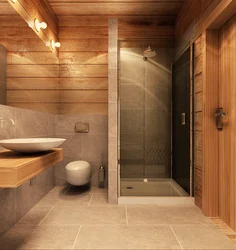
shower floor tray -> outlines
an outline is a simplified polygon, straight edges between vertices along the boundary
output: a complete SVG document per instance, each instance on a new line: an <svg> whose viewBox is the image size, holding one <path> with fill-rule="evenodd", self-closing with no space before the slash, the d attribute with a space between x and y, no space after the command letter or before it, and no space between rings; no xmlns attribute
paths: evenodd
<svg viewBox="0 0 236 250"><path fill-rule="evenodd" d="M173 179L169 178L150 178L146 179L140 178L121 178L120 183L120 195L123 196L189 196L189 194L182 189Z"/></svg>

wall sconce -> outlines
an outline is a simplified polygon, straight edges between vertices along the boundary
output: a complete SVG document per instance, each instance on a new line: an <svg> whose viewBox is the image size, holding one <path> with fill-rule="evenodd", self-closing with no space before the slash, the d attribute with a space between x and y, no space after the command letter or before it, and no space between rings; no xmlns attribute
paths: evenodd
<svg viewBox="0 0 236 250"><path fill-rule="evenodd" d="M18 1L16 0L10 0L14 3L16 3Z"/></svg>
<svg viewBox="0 0 236 250"><path fill-rule="evenodd" d="M54 42L54 40L51 40L51 47L54 51L55 48L59 48L61 46L60 42Z"/></svg>
<svg viewBox="0 0 236 250"><path fill-rule="evenodd" d="M44 22L38 22L40 21L36 18L34 21L34 24L37 31L39 32L41 28L44 29L48 28L47 27L47 24Z"/></svg>

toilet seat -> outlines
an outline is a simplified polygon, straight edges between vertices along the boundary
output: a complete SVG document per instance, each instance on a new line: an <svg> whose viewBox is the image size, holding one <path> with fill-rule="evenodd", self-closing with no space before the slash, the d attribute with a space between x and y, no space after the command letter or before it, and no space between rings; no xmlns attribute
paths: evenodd
<svg viewBox="0 0 236 250"><path fill-rule="evenodd" d="M76 170L74 171L81 169L89 168L90 166L90 164L88 162L84 161L73 161L66 165L66 169L69 170L73 170L71 171Z"/></svg>

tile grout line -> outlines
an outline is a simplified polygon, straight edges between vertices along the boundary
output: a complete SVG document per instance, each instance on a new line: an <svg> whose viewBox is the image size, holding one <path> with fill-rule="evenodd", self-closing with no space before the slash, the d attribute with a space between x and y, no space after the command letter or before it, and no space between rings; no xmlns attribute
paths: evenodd
<svg viewBox="0 0 236 250"><path fill-rule="evenodd" d="M125 204L125 208L126 218L126 223L128 227L128 217L127 206Z"/></svg>
<svg viewBox="0 0 236 250"><path fill-rule="evenodd" d="M91 197L88 204L88 207L90 207L94 193L92 193Z"/></svg>
<svg viewBox="0 0 236 250"><path fill-rule="evenodd" d="M72 249L74 249L75 245L77 240L82 227L82 225L80 225L80 227L75 238L74 242L72 246Z"/></svg>
<svg viewBox="0 0 236 250"><path fill-rule="evenodd" d="M177 241L181 248L182 250L183 248L178 238L173 229L171 225L169 225L169 226L175 237Z"/></svg>
<svg viewBox="0 0 236 250"><path fill-rule="evenodd" d="M53 206L45 216L40 222L38 225L39 227L45 219L50 213L54 208L56 206Z"/></svg>

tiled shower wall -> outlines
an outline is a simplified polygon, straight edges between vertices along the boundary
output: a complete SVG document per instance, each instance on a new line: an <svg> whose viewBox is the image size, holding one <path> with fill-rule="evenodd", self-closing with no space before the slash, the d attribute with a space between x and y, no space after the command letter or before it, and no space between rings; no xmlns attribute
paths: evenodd
<svg viewBox="0 0 236 250"><path fill-rule="evenodd" d="M83 160L87 161L91 164L92 168L92 176L91 185L98 185L98 169L101 163L101 155L103 152L103 164L107 167L108 147L108 119L107 115L101 114L88 114L84 115L55 115L55 133L56 137L61 137L67 139L65 143L61 144L64 150L64 160L56 165L55 170L55 179L56 185L66 185L65 167L69 162L74 161ZM79 122L89 123L89 133L75 133L75 124Z"/></svg>
<svg viewBox="0 0 236 250"><path fill-rule="evenodd" d="M29 180L17 188L8 188L0 189L0 199L1 203L0 214L0 235L8 230L38 202L43 196L53 188L54 184L54 168L50 168L43 172L36 177L33 178L31 184ZM3 127L0 127L0 139L6 139L24 137L50 137L54 135L54 116L49 114L26 110L0 105L0 115L1 119L4 119ZM16 125L13 125L9 119L13 119Z"/></svg>

